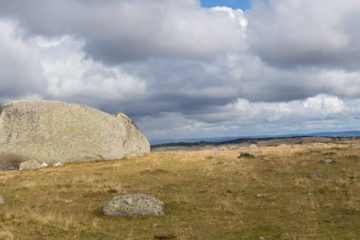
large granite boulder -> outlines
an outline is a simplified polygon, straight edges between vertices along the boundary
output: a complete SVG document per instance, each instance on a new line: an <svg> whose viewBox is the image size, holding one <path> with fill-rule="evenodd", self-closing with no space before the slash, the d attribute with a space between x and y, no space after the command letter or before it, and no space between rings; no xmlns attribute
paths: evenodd
<svg viewBox="0 0 360 240"><path fill-rule="evenodd" d="M35 160L41 163L45 163L52 165L57 162L63 162L117 159L124 158L126 151L127 130L124 123L115 116L90 107L78 104L53 101L37 100L31 100L27 101L17 101L6 104L0 107L0 153L10 152L22 155L25 161Z"/></svg>
<svg viewBox="0 0 360 240"><path fill-rule="evenodd" d="M128 116L122 113L118 113L114 116L124 123L124 125L126 130L126 134L125 145L124 144L125 150L125 155L128 156L136 156L140 155L144 153L149 153L150 151L150 145L148 141L137 126L136 125Z"/></svg>

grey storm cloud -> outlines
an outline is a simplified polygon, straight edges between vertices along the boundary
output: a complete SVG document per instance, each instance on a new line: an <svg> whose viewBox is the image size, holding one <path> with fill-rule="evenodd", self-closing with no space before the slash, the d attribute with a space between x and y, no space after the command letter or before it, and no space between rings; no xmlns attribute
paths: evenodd
<svg viewBox="0 0 360 240"><path fill-rule="evenodd" d="M267 5L258 2L251 11L247 12L246 16L249 22L248 31L248 37L251 50L260 56L269 64L276 65L279 67L296 67L301 65L310 67L314 65L346 68L350 70L357 70L360 63L360 35L358 28L360 21L360 2L356 0L343 1L335 0L320 0L314 1L310 0L296 1L271 0Z"/></svg>
<svg viewBox="0 0 360 240"><path fill-rule="evenodd" d="M219 11L210 11L200 7L200 2L193 0L180 1L176 0L131 0L110 1L94 0L90 1L68 0L61 1L43 0L35 0L29 1L14 0L12 1L0 1L0 14L6 17L17 19L30 35L36 34L44 36L61 36L66 34L75 36L85 40L85 52L91 57L102 61L108 64L117 64L124 61L139 60L149 58L163 57L194 58L205 59L226 53L238 52L242 49L244 35L239 23L228 17L224 17ZM242 11L237 13L242 15Z"/></svg>
<svg viewBox="0 0 360 240"><path fill-rule="evenodd" d="M291 131L291 126L308 127L305 123L316 126L332 126L333 122L345 119L356 119L360 110L356 107L360 97L360 34L356 27L360 24L360 3L356 0L321 0L315 1L269 0L267 5L255 0L253 7L245 12L224 7L202 8L199 0L65 0L61 1L41 0L13 1L0 1L0 102L22 98L39 98L72 101L90 105L112 113L120 111L130 114L151 138L158 138L173 133L178 135L229 134L245 128L265 131L267 126L272 129L276 127ZM323 125L314 121L326 121Z"/></svg>

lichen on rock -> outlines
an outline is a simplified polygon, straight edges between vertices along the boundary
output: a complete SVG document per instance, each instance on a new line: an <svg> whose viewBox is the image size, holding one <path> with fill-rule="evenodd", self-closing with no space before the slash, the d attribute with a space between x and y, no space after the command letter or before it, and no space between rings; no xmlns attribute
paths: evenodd
<svg viewBox="0 0 360 240"><path fill-rule="evenodd" d="M163 202L149 195L145 194L135 194L131 195L124 195L116 197L113 199L103 207L103 212L105 215L116 216L125 216L130 214L145 215L162 215L164 214L163 210L164 204Z"/></svg>

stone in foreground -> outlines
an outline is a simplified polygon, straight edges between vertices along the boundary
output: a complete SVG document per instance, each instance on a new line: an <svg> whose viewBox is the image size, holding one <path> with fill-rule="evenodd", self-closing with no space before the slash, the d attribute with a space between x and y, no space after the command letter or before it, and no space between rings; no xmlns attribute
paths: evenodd
<svg viewBox="0 0 360 240"><path fill-rule="evenodd" d="M163 202L149 195L145 194L134 194L132 195L124 195L116 197L113 199L103 207L103 214L111 216L125 216L130 214L145 215L162 215L164 214L163 210L164 204Z"/></svg>

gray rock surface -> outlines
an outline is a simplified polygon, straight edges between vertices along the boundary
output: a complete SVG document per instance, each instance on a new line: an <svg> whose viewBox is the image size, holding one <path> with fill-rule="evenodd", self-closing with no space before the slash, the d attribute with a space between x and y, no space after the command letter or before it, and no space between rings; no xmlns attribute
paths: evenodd
<svg viewBox="0 0 360 240"><path fill-rule="evenodd" d="M36 160L27 160L29 161L22 162L20 165L19 169L22 170L32 170L39 169L45 167L46 167L46 166Z"/></svg>
<svg viewBox="0 0 360 240"><path fill-rule="evenodd" d="M315 172L311 174L311 177L314 178L323 178L323 174L318 172Z"/></svg>
<svg viewBox="0 0 360 240"><path fill-rule="evenodd" d="M52 165L57 162L64 162L119 159L126 155L131 156L150 151L150 146L146 139L129 118L123 116L121 117L112 115L87 106L73 103L39 100L27 100L25 101L18 101L5 104L0 107L0 152L11 152L20 154L28 160L35 160L41 163L45 163Z"/></svg>
<svg viewBox="0 0 360 240"><path fill-rule="evenodd" d="M150 145L148 141L137 126L136 125L128 116L122 113L118 113L114 115L116 118L120 120L125 127L126 133L125 146L124 144L125 152L125 156L137 156L142 155L145 153L149 153L150 151Z"/></svg>
<svg viewBox="0 0 360 240"><path fill-rule="evenodd" d="M162 215L164 214L163 210L164 204L163 202L149 195L145 194L135 194L131 195L124 195L116 197L113 199L103 207L103 212L105 215L116 216L125 216L129 214L146 215Z"/></svg>
<svg viewBox="0 0 360 240"><path fill-rule="evenodd" d="M243 151L241 152L239 157L241 158L242 157L252 157L254 158L259 156L260 155L251 151Z"/></svg>
<svg viewBox="0 0 360 240"><path fill-rule="evenodd" d="M4 204L5 202L2 196L0 194L0 205Z"/></svg>
<svg viewBox="0 0 360 240"><path fill-rule="evenodd" d="M331 159L327 159L323 160L323 163L328 164L336 163L335 162L335 161Z"/></svg>
<svg viewBox="0 0 360 240"><path fill-rule="evenodd" d="M53 167L61 167L64 165L60 162L55 162L57 163L53 164Z"/></svg>
<svg viewBox="0 0 360 240"><path fill-rule="evenodd" d="M360 144L359 143L357 144L352 144L351 147L356 149L360 148Z"/></svg>

